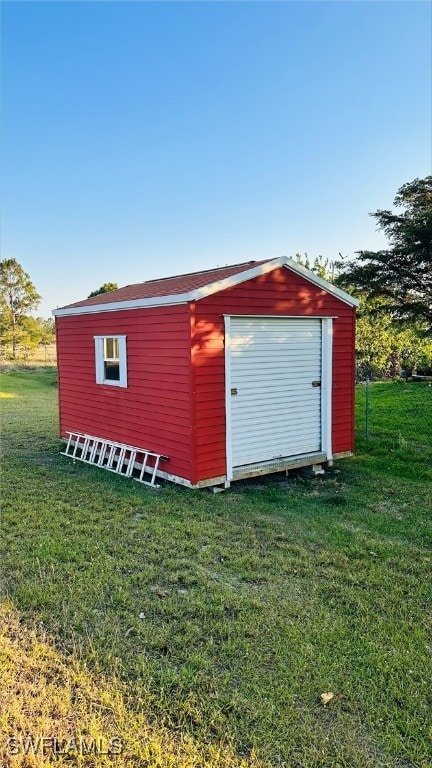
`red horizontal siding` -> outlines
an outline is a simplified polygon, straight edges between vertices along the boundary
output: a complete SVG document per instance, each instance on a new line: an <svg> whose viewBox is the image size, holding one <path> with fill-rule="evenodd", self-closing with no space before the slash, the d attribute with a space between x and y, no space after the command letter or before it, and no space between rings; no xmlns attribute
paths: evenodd
<svg viewBox="0 0 432 768"><path fill-rule="evenodd" d="M226 474L225 437L225 398L224 315L248 314L261 315L335 316L333 347L333 451L341 452L353 449L354 315L352 308L284 268L188 305L65 317L57 318L61 433L64 437L68 430L78 430L132 444L140 445L168 455L170 459L163 469L193 482ZM95 385L94 335L127 335L128 388Z"/></svg>
<svg viewBox="0 0 432 768"><path fill-rule="evenodd" d="M224 315L255 315L334 316L333 359L333 412L332 435L334 452L353 451L354 365L354 344L353 340L355 312L352 308L284 267L239 285L208 297L196 303L195 318L192 352L195 399L195 420L197 481L226 474L224 326Z"/></svg>
<svg viewBox="0 0 432 768"><path fill-rule="evenodd" d="M154 413L154 409L147 405L142 407L139 415L137 415L136 408L122 406L111 419L112 424L117 423L121 425L129 424L135 431L138 424L147 424ZM175 426L184 430L189 428L189 419L182 413L170 408L170 423ZM63 395L62 400L63 409L65 414L69 413L73 418L76 401L76 399L69 398ZM86 415L89 420L94 419L96 411L94 407L89 403L83 403L81 406L82 413Z"/></svg>
<svg viewBox="0 0 432 768"><path fill-rule="evenodd" d="M169 461L163 464L163 470L190 480L192 470L191 380L190 371L190 331L189 308L185 305L61 317L57 318L60 416L61 433L64 438L67 432L75 430L147 448L169 456ZM95 366L94 335L127 335L128 388L95 384Z"/></svg>

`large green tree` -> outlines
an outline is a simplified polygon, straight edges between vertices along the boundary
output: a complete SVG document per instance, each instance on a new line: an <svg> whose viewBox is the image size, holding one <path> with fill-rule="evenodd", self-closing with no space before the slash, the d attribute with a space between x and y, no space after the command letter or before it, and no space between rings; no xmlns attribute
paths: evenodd
<svg viewBox="0 0 432 768"><path fill-rule="evenodd" d="M402 210L396 213L389 210L379 210L371 214L378 223L378 228L384 232L389 242L389 248L378 251L359 251L356 259L343 266L343 270L337 279L338 284L352 290L358 290L368 298L383 297L387 299L385 309L396 320L418 321L426 323L428 332L432 332L432 175L421 179L416 179L403 185L398 191L394 200L394 205Z"/></svg>
<svg viewBox="0 0 432 768"><path fill-rule="evenodd" d="M39 304L41 297L38 293L29 276L15 258L0 260L0 283L1 333L3 342L12 344L12 356L16 359L17 348L28 313L35 309Z"/></svg>

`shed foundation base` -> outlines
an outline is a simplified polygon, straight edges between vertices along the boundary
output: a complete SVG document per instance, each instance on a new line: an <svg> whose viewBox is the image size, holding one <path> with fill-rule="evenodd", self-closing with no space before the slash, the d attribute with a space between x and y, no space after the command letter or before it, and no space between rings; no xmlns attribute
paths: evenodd
<svg viewBox="0 0 432 768"><path fill-rule="evenodd" d="M237 467L233 468L233 480L245 479L272 473L309 466L318 465L326 461L327 457L325 452L317 452L315 453L305 454L275 459Z"/></svg>
<svg viewBox="0 0 432 768"><path fill-rule="evenodd" d="M232 480L230 480L225 476L218 476L206 479L193 484L188 479L160 470L157 471L157 476L162 479L178 484L190 489L214 488L219 487L215 492L229 488L231 482L238 480L261 476L268 474L291 470L306 467L311 467L312 472L314 465L320 465L323 463L328 466L332 466L334 460L350 457L354 454L350 451L346 451L333 454L332 460L327 460L327 456L324 452L296 456L278 460L274 460L257 464L253 464L235 468Z"/></svg>

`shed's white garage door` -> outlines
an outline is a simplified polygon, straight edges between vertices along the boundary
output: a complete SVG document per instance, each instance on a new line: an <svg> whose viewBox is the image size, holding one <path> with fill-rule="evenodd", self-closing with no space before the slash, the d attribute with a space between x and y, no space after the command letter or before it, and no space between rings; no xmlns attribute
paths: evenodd
<svg viewBox="0 0 432 768"><path fill-rule="evenodd" d="M319 451L321 447L321 361L321 319L265 318L230 317L230 366L231 446L233 467Z"/></svg>

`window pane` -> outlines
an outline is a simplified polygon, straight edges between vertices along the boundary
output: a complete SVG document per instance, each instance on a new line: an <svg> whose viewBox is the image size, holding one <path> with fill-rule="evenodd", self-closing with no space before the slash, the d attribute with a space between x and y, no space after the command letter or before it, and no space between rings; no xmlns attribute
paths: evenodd
<svg viewBox="0 0 432 768"><path fill-rule="evenodd" d="M104 338L104 359L119 359L119 342L118 338L112 337L114 338Z"/></svg>
<svg viewBox="0 0 432 768"><path fill-rule="evenodd" d="M120 368L118 363L114 362L104 362L104 367L105 379L108 380L120 381Z"/></svg>
<svg viewBox="0 0 432 768"><path fill-rule="evenodd" d="M104 341L104 358L111 358L113 357L112 353L113 349L113 339L111 338L105 338Z"/></svg>

